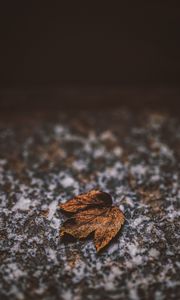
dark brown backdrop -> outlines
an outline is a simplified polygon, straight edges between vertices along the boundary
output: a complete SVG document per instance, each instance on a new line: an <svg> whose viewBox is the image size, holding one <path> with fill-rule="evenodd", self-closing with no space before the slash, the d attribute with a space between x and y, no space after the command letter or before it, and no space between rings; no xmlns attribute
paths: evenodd
<svg viewBox="0 0 180 300"><path fill-rule="evenodd" d="M8 1L1 5L0 15L1 21L1 44L0 51L1 57L0 66L0 92L23 90L23 93L32 90L38 95L46 94L46 89L55 91L60 88L94 86L109 87L113 86L126 88L133 87L143 88L150 87L174 87L179 88L180 80L180 72L179 13L178 1L136 1L127 1L119 6L115 6L110 2L108 6L86 5L77 7L77 5L68 3L67 7L62 6L61 1L41 3L37 1L34 5L29 2ZM5 102L3 96L0 103ZM62 101L59 96L56 101Z"/></svg>

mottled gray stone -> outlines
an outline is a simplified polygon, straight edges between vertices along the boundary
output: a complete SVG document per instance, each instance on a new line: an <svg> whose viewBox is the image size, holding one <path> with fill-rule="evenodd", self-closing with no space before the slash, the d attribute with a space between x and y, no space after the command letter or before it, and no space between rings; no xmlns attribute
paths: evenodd
<svg viewBox="0 0 180 300"><path fill-rule="evenodd" d="M32 114L28 120L20 122L16 120L0 122L0 267L0 299L52 299L74 300L85 299L93 300L106 299L156 299L158 300L180 298L179 221L180 182L179 177L180 123L179 119L165 114L150 112L133 112L128 109L118 111L100 112L58 113L54 117L43 116L38 118ZM71 240L64 242L59 238L59 230L64 217L58 208L58 204L82 192L85 192L93 188L98 188L111 194L114 202L125 213L126 221L122 230L105 251L97 255L91 238L84 241Z"/></svg>

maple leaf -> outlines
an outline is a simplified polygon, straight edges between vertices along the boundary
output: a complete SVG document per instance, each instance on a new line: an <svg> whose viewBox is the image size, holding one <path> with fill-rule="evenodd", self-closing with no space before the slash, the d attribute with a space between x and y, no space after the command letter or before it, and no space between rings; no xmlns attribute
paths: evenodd
<svg viewBox="0 0 180 300"><path fill-rule="evenodd" d="M65 221L60 231L60 235L63 236L66 234L72 235L74 237L80 239L86 238L89 234L94 233L94 241L97 252L104 248L119 231L124 222L124 216L120 209L112 205L112 200L111 196L107 193L97 190L93 190L87 193L79 195L68 201L64 204L61 204L60 207L64 212L72 213L73 216Z"/></svg>

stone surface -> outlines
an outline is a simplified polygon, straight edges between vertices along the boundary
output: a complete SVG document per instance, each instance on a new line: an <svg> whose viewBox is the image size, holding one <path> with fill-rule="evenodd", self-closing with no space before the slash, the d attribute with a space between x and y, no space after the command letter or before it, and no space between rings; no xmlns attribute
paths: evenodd
<svg viewBox="0 0 180 300"><path fill-rule="evenodd" d="M31 115L28 120L16 121L0 121L0 286L0 299L53 299L74 300L87 299L135 299L176 299L180 298L179 221L180 182L179 177L180 123L179 118L155 112L134 112L130 110L120 110L105 112L76 112L58 113L51 118ZM71 240L64 242L59 238L59 230L64 218L57 205L82 192L85 192L93 188L97 188L110 193L114 203L125 213L126 221L120 233L105 251L97 255L91 237L84 241Z"/></svg>

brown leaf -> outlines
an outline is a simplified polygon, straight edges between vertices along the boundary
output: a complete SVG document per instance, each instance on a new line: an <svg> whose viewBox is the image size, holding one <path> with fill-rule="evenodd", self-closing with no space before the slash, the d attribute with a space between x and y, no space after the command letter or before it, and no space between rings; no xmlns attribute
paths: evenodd
<svg viewBox="0 0 180 300"><path fill-rule="evenodd" d="M111 196L107 193L96 190L93 190L87 193L83 194L81 194L71 199L64 204L61 204L59 208L67 212L75 213L81 210L86 209L92 207L97 207L111 206L112 202Z"/></svg>
<svg viewBox="0 0 180 300"><path fill-rule="evenodd" d="M93 190L85 194L80 195L68 201L64 204L60 205L60 208L65 211L73 213L73 216L65 221L60 231L60 235L63 236L66 234L72 235L74 237L80 239L86 238L89 234L94 233L94 241L96 248L97 252L106 246L111 240L117 234L124 222L124 216L120 209L116 207L112 206L112 200L110 195L106 193L97 190Z"/></svg>

